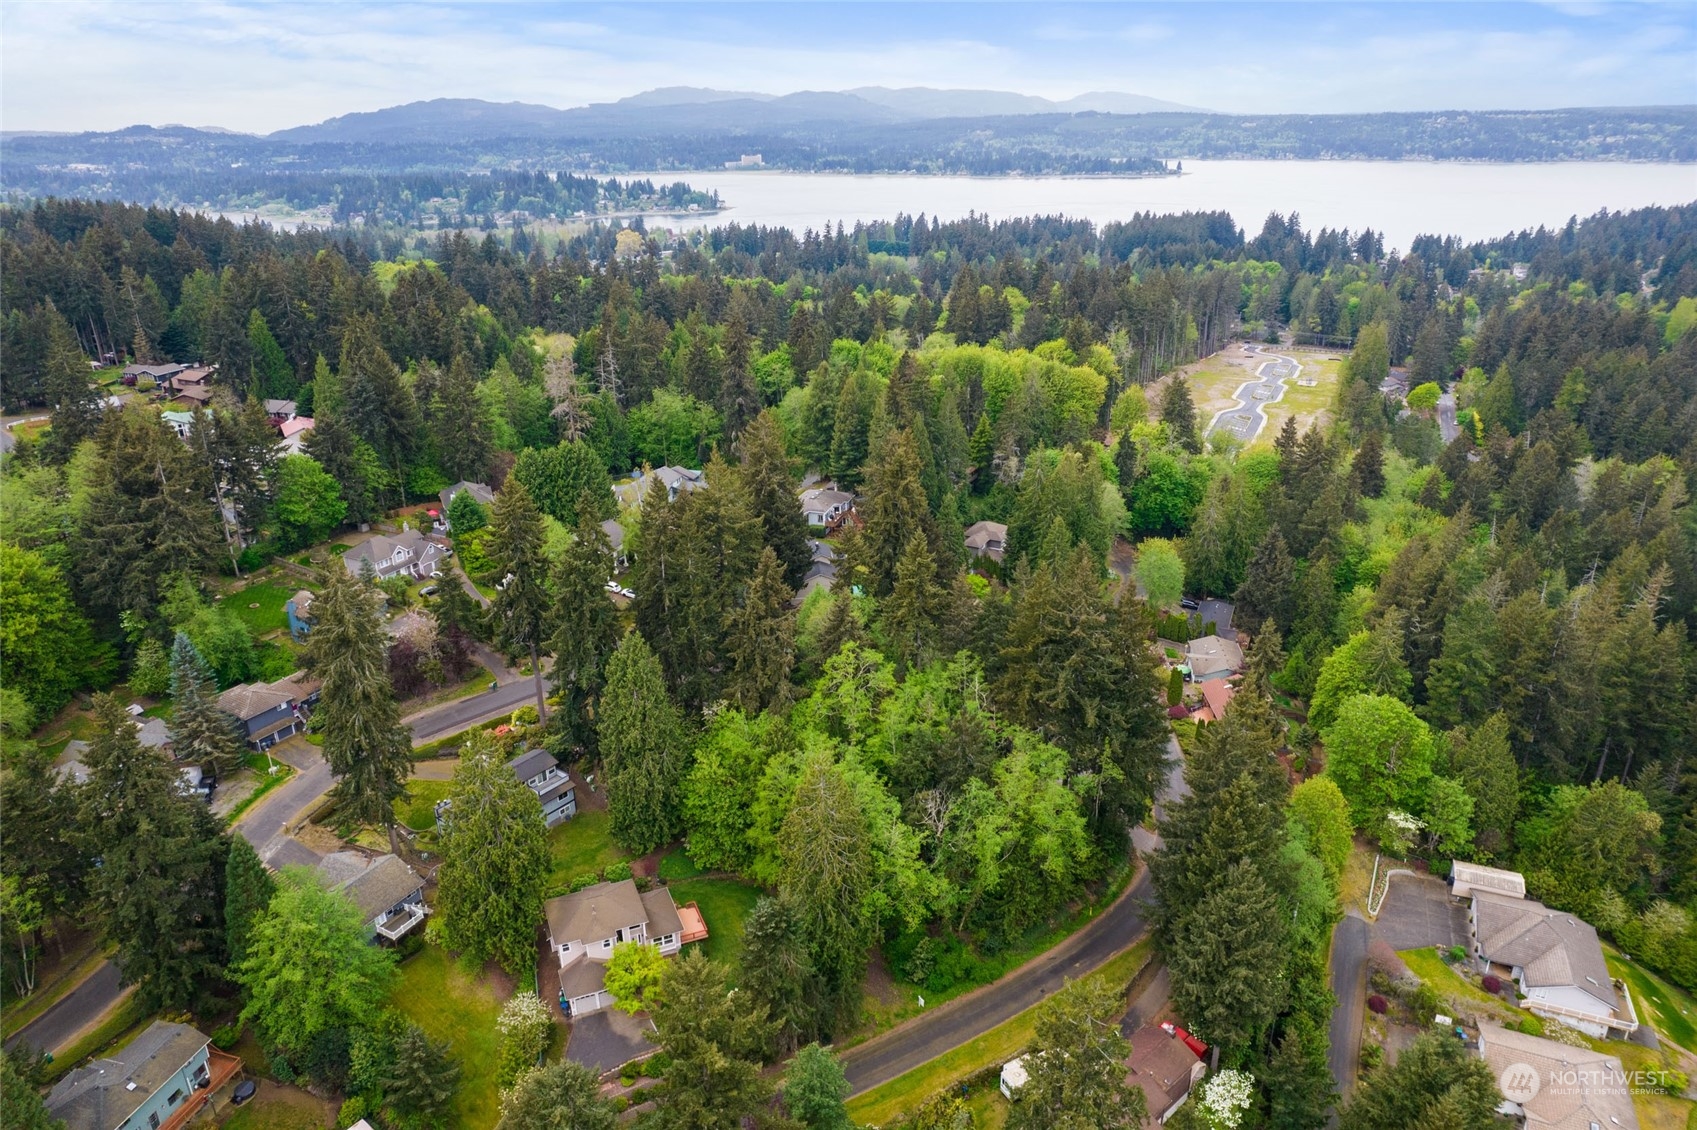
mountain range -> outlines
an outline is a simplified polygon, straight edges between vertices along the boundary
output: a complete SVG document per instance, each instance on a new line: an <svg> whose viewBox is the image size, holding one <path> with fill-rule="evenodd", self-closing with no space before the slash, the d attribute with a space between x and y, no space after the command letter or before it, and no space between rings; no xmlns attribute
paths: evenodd
<svg viewBox="0 0 1697 1130"><path fill-rule="evenodd" d="M840 125L863 125L939 119L1089 113L1126 114L1161 113L1204 113L1208 111L1140 95L1115 92L1093 92L1062 101L1004 91L913 87L897 89L873 86L838 92L804 91L781 95L691 87L658 88L616 101L566 109L521 102L497 103L474 99L436 99L343 116L271 133L270 140L300 143L330 142L457 141L477 137L592 137L620 131L688 130L703 129L736 132L786 128L813 122Z"/></svg>

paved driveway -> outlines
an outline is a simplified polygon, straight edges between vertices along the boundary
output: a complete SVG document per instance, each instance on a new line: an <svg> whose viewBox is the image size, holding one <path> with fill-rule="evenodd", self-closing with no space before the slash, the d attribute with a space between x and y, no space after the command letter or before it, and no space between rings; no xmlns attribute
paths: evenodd
<svg viewBox="0 0 1697 1130"><path fill-rule="evenodd" d="M1258 366L1255 379L1245 383L1237 391L1234 405L1218 412L1207 428L1207 436L1228 435L1246 444L1254 440L1266 422L1263 406L1282 399L1288 379L1297 379L1302 367L1292 356L1269 355L1270 359Z"/></svg>
<svg viewBox="0 0 1697 1130"><path fill-rule="evenodd" d="M658 1049L650 1038L655 1033L648 1019L630 1016L615 1008L608 1008L573 1020L565 1058L591 1068L598 1074L612 1069Z"/></svg>
<svg viewBox="0 0 1697 1130"><path fill-rule="evenodd" d="M1365 993L1366 967L1369 927L1363 919L1350 914L1341 919L1334 931L1330 963L1330 984L1336 1003L1329 1027L1328 1063L1341 1104L1351 1093L1359 1068L1359 1057ZM1335 1109L1330 1124L1336 1125L1337 1117Z"/></svg>
<svg viewBox="0 0 1697 1130"><path fill-rule="evenodd" d="M1447 884L1430 876L1400 875L1391 877L1389 891L1373 928L1375 935L1388 942L1398 951L1425 947L1467 945L1467 909L1450 898Z"/></svg>
<svg viewBox="0 0 1697 1130"><path fill-rule="evenodd" d="M1229 601L1213 599L1204 599L1199 602L1199 613L1204 624L1212 621L1215 625L1215 631L1222 639L1235 640L1237 635L1232 627L1233 603Z"/></svg>

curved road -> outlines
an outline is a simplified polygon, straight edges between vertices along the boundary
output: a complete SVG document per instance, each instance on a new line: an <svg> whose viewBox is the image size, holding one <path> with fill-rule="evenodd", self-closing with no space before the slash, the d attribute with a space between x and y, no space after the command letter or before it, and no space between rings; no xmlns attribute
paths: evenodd
<svg viewBox="0 0 1697 1130"><path fill-rule="evenodd" d="M1328 1062L1338 1095L1338 1106L1348 1099L1358 1072L1365 987L1365 972L1369 933L1369 925L1352 910L1339 922L1334 931L1330 961L1330 982L1336 1003L1329 1027ZM1334 1108L1331 1124L1336 1125L1337 1115Z"/></svg>
<svg viewBox="0 0 1697 1130"><path fill-rule="evenodd" d="M26 1043L34 1050L58 1053L71 1042L79 1033L119 1001L123 995L119 970L115 962L107 959L84 980L35 1019L5 1041L5 1049L12 1050L20 1043Z"/></svg>
<svg viewBox="0 0 1697 1130"><path fill-rule="evenodd" d="M885 1033L841 1053L840 1059L853 1095L883 1084L974 1038L1036 1004L1068 981L1089 973L1138 940L1146 930L1145 916L1154 895L1148 869L1144 867L1133 884L1106 910L1060 944L1024 964L997 981L918 1016ZM1183 759L1175 740L1169 738L1167 776L1157 796L1156 814L1161 816L1164 805L1189 794L1182 777ZM1152 850L1160 841L1139 831L1134 837L1140 850Z"/></svg>
<svg viewBox="0 0 1697 1130"><path fill-rule="evenodd" d="M1302 366L1291 356L1268 354L1269 359L1258 366L1256 379L1243 384L1236 393L1236 404L1217 413L1209 426L1207 434L1211 437L1217 434L1227 435L1246 444L1253 440L1266 423L1264 406L1279 401L1284 396L1286 379L1297 379Z"/></svg>

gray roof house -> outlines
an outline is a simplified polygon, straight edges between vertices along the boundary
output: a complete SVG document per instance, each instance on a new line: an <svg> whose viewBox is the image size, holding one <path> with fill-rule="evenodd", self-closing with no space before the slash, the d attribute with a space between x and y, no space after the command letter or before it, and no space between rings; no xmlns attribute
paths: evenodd
<svg viewBox="0 0 1697 1130"><path fill-rule="evenodd" d="M241 1061L210 1049L208 1037L186 1024L156 1021L124 1049L71 1071L55 1085L46 1100L47 1112L72 1130L176 1130L198 1110L206 1095L234 1075Z"/></svg>
<svg viewBox="0 0 1697 1130"><path fill-rule="evenodd" d="M486 507L493 505L494 493L486 484L462 480L440 491L439 497L444 515L454 497L462 491L469 493L475 501Z"/></svg>
<svg viewBox="0 0 1697 1130"><path fill-rule="evenodd" d="M438 563L446 554L446 550L416 530L407 529L393 536L376 535L350 548L342 557L346 569L356 576L361 575L367 562L371 564L377 579L384 580L394 576L433 577L438 574Z"/></svg>
<svg viewBox="0 0 1697 1130"><path fill-rule="evenodd" d="M970 554L977 557L983 557L997 562L1002 561L1006 546L1008 530L1006 524L988 521L978 521L967 527L964 532L965 545Z"/></svg>
<svg viewBox="0 0 1697 1130"><path fill-rule="evenodd" d="M508 762L508 766L537 796L542 806L545 826L552 827L576 815L576 805L575 784L569 772L561 768L550 753L541 748L522 753Z"/></svg>
<svg viewBox="0 0 1697 1130"><path fill-rule="evenodd" d="M347 896L358 909L367 928L376 936L392 942L397 941L422 922L428 912L424 902L423 881L406 862L391 853L370 858L360 853L343 851L330 854L318 865L323 880L331 889Z"/></svg>
<svg viewBox="0 0 1697 1130"><path fill-rule="evenodd" d="M708 484L703 471L679 466L668 465L653 469L639 477L624 480L614 486L614 492L622 507L635 508L641 505L653 485L658 484L665 488L668 502L675 501L679 494L706 488Z"/></svg>
<svg viewBox="0 0 1697 1130"><path fill-rule="evenodd" d="M807 524L813 527L834 528L852 511L855 501L854 494L828 487L816 487L803 491L800 495L800 504L803 516Z"/></svg>
<svg viewBox="0 0 1697 1130"><path fill-rule="evenodd" d="M1507 1119L1504 1126L1520 1126L1535 1130L1640 1130L1629 1088L1630 1080L1617 1057L1487 1024L1480 1028L1479 1052L1494 1077L1505 1080L1504 1089L1516 1091L1497 1106L1497 1113ZM1540 1082L1539 1087L1514 1088L1508 1080L1510 1069L1530 1068Z"/></svg>
<svg viewBox="0 0 1697 1130"><path fill-rule="evenodd" d="M579 1016L597 1012L612 1004L615 998L604 987L604 967L617 944L632 941L656 945L664 955L676 955L687 931L669 891L664 887L644 892L638 890L633 880L597 884L578 892L548 900L544 906L550 946L559 959L559 991L568 1015Z"/></svg>
<svg viewBox="0 0 1697 1130"><path fill-rule="evenodd" d="M1472 895L1468 915L1473 955L1481 970L1499 970L1516 982L1525 998L1523 1008L1598 1038L1629 1036L1639 1026L1626 985L1611 979L1595 928L1572 915L1549 908L1538 901L1475 889Z"/></svg>
<svg viewBox="0 0 1697 1130"><path fill-rule="evenodd" d="M629 558L626 548L626 533L621 523L615 519L607 519L600 523L601 529L607 538L613 553L615 571L622 571L629 566Z"/></svg>
<svg viewBox="0 0 1697 1130"><path fill-rule="evenodd" d="M1241 647L1236 643L1216 635L1212 635L1190 641L1186 647L1186 658L1191 670L1191 677L1194 682L1202 682L1210 679L1223 678L1236 674L1243 669L1243 655Z"/></svg>
<svg viewBox="0 0 1697 1130"><path fill-rule="evenodd" d="M223 692L217 700L219 709L232 716L240 723L244 740L254 749L263 750L304 729L310 706L317 701L322 681L302 672L271 683L238 684Z"/></svg>

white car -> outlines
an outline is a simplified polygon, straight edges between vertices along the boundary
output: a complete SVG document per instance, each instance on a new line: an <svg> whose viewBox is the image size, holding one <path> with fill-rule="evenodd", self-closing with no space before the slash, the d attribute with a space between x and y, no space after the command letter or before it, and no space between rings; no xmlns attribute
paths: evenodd
<svg viewBox="0 0 1697 1130"><path fill-rule="evenodd" d="M634 599L635 594L633 590L620 586L617 581L609 579L606 583L604 587L610 594L621 596L627 599Z"/></svg>

